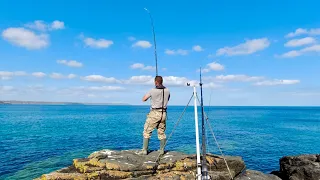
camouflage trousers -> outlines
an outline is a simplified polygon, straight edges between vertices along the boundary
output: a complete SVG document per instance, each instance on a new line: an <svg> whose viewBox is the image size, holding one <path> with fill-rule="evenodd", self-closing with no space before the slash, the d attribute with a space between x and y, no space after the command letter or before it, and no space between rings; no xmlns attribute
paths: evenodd
<svg viewBox="0 0 320 180"><path fill-rule="evenodd" d="M153 129L157 128L158 138L160 140L165 139L166 137L165 133L166 127L166 112L162 112L164 113L162 114L161 110L152 110L148 113L146 121L144 125L144 129L143 134L144 138L150 139L149 138L151 137ZM162 119L161 117L162 115Z"/></svg>

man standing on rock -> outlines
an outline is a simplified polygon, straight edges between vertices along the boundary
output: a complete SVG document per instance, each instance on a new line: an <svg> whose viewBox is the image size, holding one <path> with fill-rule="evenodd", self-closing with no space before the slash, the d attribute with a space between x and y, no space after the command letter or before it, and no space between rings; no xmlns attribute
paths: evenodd
<svg viewBox="0 0 320 180"><path fill-rule="evenodd" d="M149 140L154 129L157 128L158 136L159 141L160 139L160 155L164 155L164 147L166 143L166 137L165 133L166 127L166 122L167 112L166 114L167 106L168 102L170 98L170 94L169 89L164 86L163 85L163 78L160 76L156 76L154 81L155 85L155 88L151 89L142 99L144 102L151 98L151 105L150 112L148 113L146 121L144 125L143 138L143 149L137 154L143 155L147 155L148 150Z"/></svg>

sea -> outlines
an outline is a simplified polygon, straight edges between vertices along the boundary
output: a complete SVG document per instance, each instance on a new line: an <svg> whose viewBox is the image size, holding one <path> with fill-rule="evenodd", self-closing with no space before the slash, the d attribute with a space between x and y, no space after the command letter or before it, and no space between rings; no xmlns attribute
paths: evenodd
<svg viewBox="0 0 320 180"><path fill-rule="evenodd" d="M70 165L73 159L86 157L92 152L104 149L122 150L131 149L140 149L142 145L142 136L143 126L150 107L144 106L113 106L91 105L0 105L0 179L9 180L29 180ZM212 106L203 108L217 140L216 144L208 124L205 124L207 152L220 155L219 146L225 155L240 156L242 157L248 169L258 170L267 173L279 169L279 159L283 156L320 153L320 107L232 107ZM165 150L179 151L189 154L196 153L194 110L192 106L187 107L185 113L181 116L185 106L169 106L166 133L169 139ZM150 140L150 150L156 150L160 147L155 129ZM201 136L201 110L199 107L199 125ZM178 122L180 115L182 118Z"/></svg>

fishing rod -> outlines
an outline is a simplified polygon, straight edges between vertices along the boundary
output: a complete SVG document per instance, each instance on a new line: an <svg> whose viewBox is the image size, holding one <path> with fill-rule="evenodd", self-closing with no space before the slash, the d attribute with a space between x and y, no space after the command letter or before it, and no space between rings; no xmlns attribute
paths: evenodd
<svg viewBox="0 0 320 180"><path fill-rule="evenodd" d="M158 71L157 58L156 43L156 38L155 33L153 20L152 16L150 12L147 8L144 8L144 11L145 9L148 13L151 21L151 23L153 34L154 48L155 61L156 63L156 76L158 76Z"/></svg>
<svg viewBox="0 0 320 180"><path fill-rule="evenodd" d="M230 179L233 180L233 177L229 168L228 164L220 147L218 143L215 135L208 119L208 114L204 112L203 100L202 87L203 84L202 81L201 67L200 70L200 85L199 83L201 90L201 97L200 101L198 96L197 99L201 106L202 114L202 160L201 165L202 167L201 172L202 180L209 180L210 178L209 174L208 176L208 171L206 161L206 137L205 130L204 119L206 120L210 130L220 152L225 163L230 176ZM210 94L210 99L209 106L210 108L211 100L211 96ZM211 93L212 95L212 90Z"/></svg>
<svg viewBox="0 0 320 180"><path fill-rule="evenodd" d="M202 80L201 67L200 69L200 83L201 97L201 106L202 122L202 157L202 165L201 163L202 169L202 179L205 180L209 179L208 176L208 171L206 161L206 138L205 129L204 112L203 101L203 97L202 84L203 86Z"/></svg>

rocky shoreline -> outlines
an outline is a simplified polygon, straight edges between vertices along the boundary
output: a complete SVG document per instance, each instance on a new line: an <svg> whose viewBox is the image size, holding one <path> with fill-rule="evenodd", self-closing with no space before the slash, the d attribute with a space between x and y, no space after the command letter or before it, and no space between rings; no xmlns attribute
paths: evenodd
<svg viewBox="0 0 320 180"><path fill-rule="evenodd" d="M102 180L123 179L138 180L147 179L152 180L161 179L175 179L179 180L196 179L196 155L190 155L179 152L171 151L165 153L156 164L155 162L159 152L155 151L151 152L146 156L136 155L137 150L126 150L120 151L104 149L106 150L97 151L91 154L86 158L74 159L71 166L44 175L34 180ZM220 156L212 154L207 154L206 160L210 176L212 180L231 180L229 179L239 180L320 180L320 155L287 156L280 159L280 170L272 172L271 174L265 174L261 172L247 169L244 162L240 156L224 156L228 166L227 168L224 159Z"/></svg>

